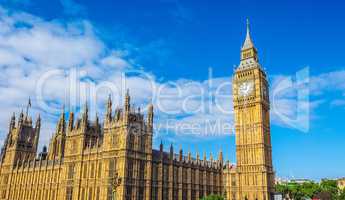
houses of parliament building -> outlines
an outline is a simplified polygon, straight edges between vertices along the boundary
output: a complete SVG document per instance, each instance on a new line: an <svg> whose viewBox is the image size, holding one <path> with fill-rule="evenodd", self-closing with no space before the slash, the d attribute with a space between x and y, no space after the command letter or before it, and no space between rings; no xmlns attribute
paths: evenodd
<svg viewBox="0 0 345 200"><path fill-rule="evenodd" d="M215 158L206 159L206 155L193 157L189 154L184 154L181 148L176 151L171 145L169 151L164 151L162 143L158 149L152 149L154 109L152 104L148 106L148 111L145 115L131 107L130 95L126 93L123 107L119 109L112 109L112 99L108 98L106 115L102 124L97 117L93 122L89 118L87 105L80 116L76 117L72 111L66 119L63 111L53 136L50 141L49 147L38 154L38 147L41 123L39 115L34 122L28 114L20 113L17 118L13 115L10 120L8 133L1 151L0 164L0 199L5 200L197 200L211 194L218 194L229 200L272 200L274 189L274 174L272 164L268 84L266 74L259 63L257 50L253 44L250 34L248 25L246 38L241 51L241 60L233 77L234 124L236 135L236 153L237 161L236 165L223 160L222 152Z"/></svg>

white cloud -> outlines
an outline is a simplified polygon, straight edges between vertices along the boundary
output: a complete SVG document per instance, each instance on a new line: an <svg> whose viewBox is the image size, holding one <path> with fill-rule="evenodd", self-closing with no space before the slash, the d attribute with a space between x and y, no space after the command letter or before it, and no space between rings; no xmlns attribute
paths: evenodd
<svg viewBox="0 0 345 200"><path fill-rule="evenodd" d="M2 111L0 117L0 131L2 139L7 131L9 118L12 112L19 112L25 104L30 95L33 101L33 108L31 112L36 115L40 110L44 118L42 130L42 141L48 141L52 131L57 117L55 113L48 112L38 105L36 99L36 87L40 78L53 70L58 70L64 73L52 76L44 83L43 92L46 101L51 103L56 102L58 107L61 107L66 98L66 88L68 88L68 74L64 74L75 68L88 74L91 78L98 79L109 76L130 66L122 57L121 53L116 54L105 47L104 43L94 34L94 29L90 23L86 21L63 22L56 20L50 21L46 21L38 17L22 12L10 12L4 8L0 8L0 53L0 99L1 103L0 108ZM105 69L110 67L100 61L112 58L111 69L111 74ZM82 87L86 87L88 82L81 75L79 83Z"/></svg>
<svg viewBox="0 0 345 200"><path fill-rule="evenodd" d="M55 127L55 123L61 107L65 103L68 108L77 110L88 100L92 107L93 116L97 110L103 116L105 100L112 89L116 106L120 106L124 89L129 88L133 101L137 105L145 107L152 97L156 108L156 126L165 128L158 133L163 134L167 132L175 134L193 134L205 136L211 134L232 134L233 114L231 89L231 79L227 77L210 78L209 80L199 81L182 79L169 82L158 81L154 75L141 70L137 70L133 58L129 58L129 53L123 50L109 49L94 33L94 28L90 22L86 21L71 22L47 21L26 13L17 12L9 14L6 9L0 8L0 78L0 107L2 111L0 115L0 127L1 139L7 133L8 123L11 113L20 111L30 95L33 102L32 114L36 117L38 112L42 113L43 122L41 142L47 143ZM319 99L298 99L298 91L302 88L291 83L290 76L277 76L272 80L271 95L278 88L283 86L284 90L280 91L272 100L275 106L272 115L273 124L290 127L279 117L284 116L294 120L297 114L302 114L301 121L309 120L309 113L295 111L299 104L302 111L307 108L312 110L317 107L323 102L321 97L325 90L337 90L345 94L344 75L344 70L310 77L309 87L310 95ZM42 106L37 100L37 87L44 76L48 78L40 88L44 98L44 102L52 104L48 109ZM88 94L93 91L87 88L99 88L94 96ZM122 72L126 72L125 85ZM339 105L341 101L332 104Z"/></svg>

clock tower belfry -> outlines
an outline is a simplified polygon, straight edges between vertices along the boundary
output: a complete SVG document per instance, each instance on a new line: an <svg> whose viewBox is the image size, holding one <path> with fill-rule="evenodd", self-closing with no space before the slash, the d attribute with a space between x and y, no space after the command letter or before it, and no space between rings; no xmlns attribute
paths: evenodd
<svg viewBox="0 0 345 200"><path fill-rule="evenodd" d="M270 126L270 119L269 112L270 106L268 90L268 83L266 74L259 63L258 54L251 37L249 27L249 22L247 22L247 32L245 41L241 50L241 60L240 64L236 70L233 79L233 91L234 115L236 138L237 174L236 179L238 191L235 199L244 200L271 200L274 189L274 176L272 162Z"/></svg>

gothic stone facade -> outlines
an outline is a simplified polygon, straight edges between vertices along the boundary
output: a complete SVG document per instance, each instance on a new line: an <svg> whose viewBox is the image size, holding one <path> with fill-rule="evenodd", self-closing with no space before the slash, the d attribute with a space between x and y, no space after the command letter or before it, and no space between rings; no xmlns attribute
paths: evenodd
<svg viewBox="0 0 345 200"><path fill-rule="evenodd" d="M198 155L192 159L190 152L185 157L181 149L176 154L172 146L168 152L163 151L163 145L157 150L152 149L153 121L153 106L149 104L146 118L139 112L130 107L130 95L126 93L124 107L113 112L111 99L109 97L106 115L102 126L97 116L93 123L89 120L87 104L81 116L75 120L74 114L70 113L67 121L63 112L57 125L55 133L50 142L48 151L45 149L36 157L41 123L39 116L34 126L30 116L21 113L17 121L14 114L10 121L8 134L1 152L0 183L0 199L13 200L119 200L123 199L144 200L196 200L211 194L218 194L223 195L229 200L272 200L273 186L273 173L271 151L269 115L269 102L266 75L258 63L257 52L251 40L248 28L245 42L242 49L240 65L235 72L233 83L236 139L237 166L222 161L223 157L221 151L215 161L211 155L208 161L205 154L202 159Z"/></svg>

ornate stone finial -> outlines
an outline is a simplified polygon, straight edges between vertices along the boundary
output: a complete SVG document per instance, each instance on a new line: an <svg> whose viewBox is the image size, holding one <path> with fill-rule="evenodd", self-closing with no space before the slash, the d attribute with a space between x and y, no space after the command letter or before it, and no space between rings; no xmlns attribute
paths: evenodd
<svg viewBox="0 0 345 200"><path fill-rule="evenodd" d="M169 157L171 161L174 159L174 154L173 145L171 142L170 146Z"/></svg>
<svg viewBox="0 0 345 200"><path fill-rule="evenodd" d="M154 110L153 105L151 102L148 106L148 113L147 120L149 125L152 126L153 124Z"/></svg>
<svg viewBox="0 0 345 200"><path fill-rule="evenodd" d="M39 138L41 125L41 117L39 113L38 115L35 126L35 144L36 150L37 150Z"/></svg>
<svg viewBox="0 0 345 200"><path fill-rule="evenodd" d="M160 151L163 152L163 144L161 139L160 147Z"/></svg>
<svg viewBox="0 0 345 200"><path fill-rule="evenodd" d="M220 150L218 158L218 161L223 162L223 155L222 150Z"/></svg>
<svg viewBox="0 0 345 200"><path fill-rule="evenodd" d="M115 115L114 120L117 121L120 119L121 115L121 110L118 108L116 108L115 111Z"/></svg>
<svg viewBox="0 0 345 200"><path fill-rule="evenodd" d="M73 128L74 125L74 113L72 112L69 113L68 129L70 132L74 127Z"/></svg>
<svg viewBox="0 0 345 200"><path fill-rule="evenodd" d="M57 132L60 133L64 133L65 131L65 107L63 104L63 106L60 119L59 120L57 127Z"/></svg>
<svg viewBox="0 0 345 200"><path fill-rule="evenodd" d="M98 128L100 124L99 123L99 119L98 112L96 112L95 121L96 128L97 126Z"/></svg>
<svg viewBox="0 0 345 200"><path fill-rule="evenodd" d="M12 130L15 126L15 113L13 112L12 116L10 121L9 130Z"/></svg>
<svg viewBox="0 0 345 200"><path fill-rule="evenodd" d="M173 148L173 144L171 142L170 149L170 153L173 153L174 152Z"/></svg>
<svg viewBox="0 0 345 200"><path fill-rule="evenodd" d="M204 152L203 159L205 162L206 160L206 152Z"/></svg>
<svg viewBox="0 0 345 200"><path fill-rule="evenodd" d="M130 110L130 100L129 89L127 89L125 97L125 105L124 106L126 111L129 112Z"/></svg>
<svg viewBox="0 0 345 200"><path fill-rule="evenodd" d="M112 103L111 94L109 94L107 104L106 119L110 121L112 117Z"/></svg>
<svg viewBox="0 0 345 200"><path fill-rule="evenodd" d="M88 103L87 100L84 106L84 110L83 114L82 119L85 124L88 122Z"/></svg>
<svg viewBox="0 0 345 200"><path fill-rule="evenodd" d="M179 161L182 161L183 156L183 152L182 147L180 144L179 157Z"/></svg>
<svg viewBox="0 0 345 200"><path fill-rule="evenodd" d="M21 109L21 112L19 116L18 124L22 124L24 119L23 109L22 111Z"/></svg>
<svg viewBox="0 0 345 200"><path fill-rule="evenodd" d="M31 106L31 99L29 96L28 103L26 109L26 119L28 116L29 109Z"/></svg>

